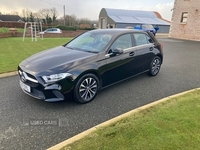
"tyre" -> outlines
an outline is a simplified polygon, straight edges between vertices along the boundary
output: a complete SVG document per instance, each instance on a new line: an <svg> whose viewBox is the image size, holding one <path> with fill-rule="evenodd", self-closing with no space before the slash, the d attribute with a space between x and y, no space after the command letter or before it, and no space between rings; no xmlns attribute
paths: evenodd
<svg viewBox="0 0 200 150"><path fill-rule="evenodd" d="M147 74L150 76L155 76L159 73L161 65L161 58L157 56L155 57L154 58L151 63L149 70L149 72Z"/></svg>
<svg viewBox="0 0 200 150"><path fill-rule="evenodd" d="M89 102L93 100L97 94L99 87L99 81L97 77L93 74L87 74L83 76L78 80L78 81L74 89L74 98L76 102L81 103L85 103Z"/></svg>

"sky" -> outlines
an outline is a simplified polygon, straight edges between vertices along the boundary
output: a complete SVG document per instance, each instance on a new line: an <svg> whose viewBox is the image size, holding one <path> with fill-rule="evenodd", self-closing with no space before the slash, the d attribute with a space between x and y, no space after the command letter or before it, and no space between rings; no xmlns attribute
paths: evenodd
<svg viewBox="0 0 200 150"><path fill-rule="evenodd" d="M12 12L17 12L21 13L23 9L27 9L33 12L37 12L40 9L47 8L51 8L55 7L58 12L59 16L59 17L63 16L64 12L63 6L65 5L65 14L68 15L74 15L78 18L87 18L91 20L98 20L99 14L102 8L126 9L129 10L138 10L155 11L159 12L163 18L168 20L171 21L172 12L171 9L173 9L174 1L175 0L0 0L0 12L4 14Z"/></svg>

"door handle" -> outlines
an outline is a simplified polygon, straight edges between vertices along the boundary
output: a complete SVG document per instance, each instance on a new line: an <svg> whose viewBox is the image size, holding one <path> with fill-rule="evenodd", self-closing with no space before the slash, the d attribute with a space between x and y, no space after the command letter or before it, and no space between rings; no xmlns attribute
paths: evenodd
<svg viewBox="0 0 200 150"><path fill-rule="evenodd" d="M152 51L153 51L153 47L150 47L149 50Z"/></svg>
<svg viewBox="0 0 200 150"><path fill-rule="evenodd" d="M134 56L135 54L135 52L131 52L130 51L129 56Z"/></svg>

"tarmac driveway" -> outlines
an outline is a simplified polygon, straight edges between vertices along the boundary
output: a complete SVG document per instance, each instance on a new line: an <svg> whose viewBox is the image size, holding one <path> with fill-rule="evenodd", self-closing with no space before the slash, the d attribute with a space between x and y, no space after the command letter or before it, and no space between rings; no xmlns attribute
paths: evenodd
<svg viewBox="0 0 200 150"><path fill-rule="evenodd" d="M200 42L188 41L163 38L158 40L164 45L164 63L158 76L154 77L149 77L145 74L139 76L120 83L108 88L107 88L100 92L93 102L83 105L77 104L72 101L55 103L48 103L34 99L23 93L20 88L18 82L19 80L17 76L0 79L0 116L1 120L0 127L0 149L33 150L31 149L40 150L48 148L81 132L96 125L133 109L144 105L165 97L181 92L195 88L200 87L200 76L199 78L200 70Z"/></svg>

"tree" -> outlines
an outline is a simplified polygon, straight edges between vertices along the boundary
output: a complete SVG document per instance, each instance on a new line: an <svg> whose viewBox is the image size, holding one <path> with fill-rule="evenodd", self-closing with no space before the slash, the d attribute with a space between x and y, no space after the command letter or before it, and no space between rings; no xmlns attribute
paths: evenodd
<svg viewBox="0 0 200 150"><path fill-rule="evenodd" d="M30 14L29 18L30 22L34 22L34 18L35 18L32 12L30 12Z"/></svg>
<svg viewBox="0 0 200 150"><path fill-rule="evenodd" d="M66 26L78 26L79 22L79 19L77 19L76 15L72 14L73 15L65 15ZM63 21L63 17L62 17L59 19Z"/></svg>
<svg viewBox="0 0 200 150"><path fill-rule="evenodd" d="M14 15L18 15L20 14L16 11L13 11L9 14Z"/></svg>
<svg viewBox="0 0 200 150"><path fill-rule="evenodd" d="M58 15L58 13L55 7L54 7L50 9L50 14L52 17L52 22L53 24L56 20Z"/></svg>
<svg viewBox="0 0 200 150"><path fill-rule="evenodd" d="M87 18L82 18L80 21L80 23L85 24L90 24L90 20Z"/></svg>
<svg viewBox="0 0 200 150"><path fill-rule="evenodd" d="M34 15L34 16L37 21L38 22L42 22L42 19L40 18L42 18L40 14L37 12L36 12L32 14Z"/></svg>
<svg viewBox="0 0 200 150"><path fill-rule="evenodd" d="M28 22L30 20L30 16L31 12L27 9L23 9L21 15L22 20L26 22Z"/></svg>
<svg viewBox="0 0 200 150"><path fill-rule="evenodd" d="M49 9L41 9L37 12L40 14L41 18L44 22L45 23L47 24L47 20L49 15Z"/></svg>
<svg viewBox="0 0 200 150"><path fill-rule="evenodd" d="M78 24L76 15L72 14L70 17L70 20L71 26L77 26Z"/></svg>
<svg viewBox="0 0 200 150"><path fill-rule="evenodd" d="M52 18L47 14L45 20L46 18L46 23L49 24L53 23L52 22Z"/></svg>
<svg viewBox="0 0 200 150"><path fill-rule="evenodd" d="M50 24L51 24L55 22L57 18L58 14L57 10L55 9L57 8L53 8L49 9L40 9L38 12L42 18L45 22L43 23Z"/></svg>

